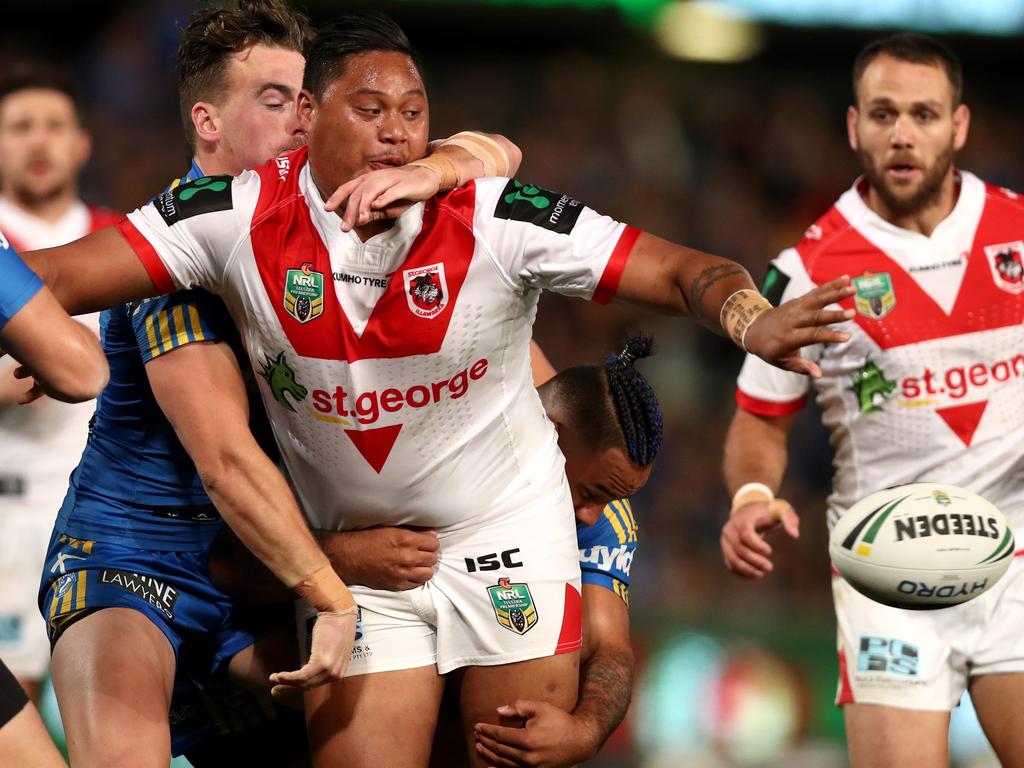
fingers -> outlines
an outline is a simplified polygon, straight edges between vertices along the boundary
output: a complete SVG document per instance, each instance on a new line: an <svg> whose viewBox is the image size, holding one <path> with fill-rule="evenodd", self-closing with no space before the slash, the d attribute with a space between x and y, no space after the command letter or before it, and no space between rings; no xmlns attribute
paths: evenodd
<svg viewBox="0 0 1024 768"><path fill-rule="evenodd" d="M520 768L522 763L499 756L478 741L476 744L476 750L490 768Z"/></svg>
<svg viewBox="0 0 1024 768"><path fill-rule="evenodd" d="M34 382L33 386L20 395L17 402L22 405L33 403L46 395L38 382Z"/></svg>
<svg viewBox="0 0 1024 768"><path fill-rule="evenodd" d="M821 285L796 300L801 302L813 308L823 308L830 304L837 303L856 294L856 289L850 281L849 276L844 275L837 279Z"/></svg>
<svg viewBox="0 0 1024 768"><path fill-rule="evenodd" d="M492 761L492 765L505 766L519 766L525 763L527 756L522 750L501 742L478 731L475 734L478 752L488 755L488 760Z"/></svg>
<svg viewBox="0 0 1024 768"><path fill-rule="evenodd" d="M799 517L789 503L782 499L775 499L771 505L771 512L779 519L786 534L795 539L799 539Z"/></svg>
<svg viewBox="0 0 1024 768"><path fill-rule="evenodd" d="M516 749L527 749L527 731L523 728L516 728L487 723L477 723L473 731L477 737L483 735L494 741Z"/></svg>
<svg viewBox="0 0 1024 768"><path fill-rule="evenodd" d="M327 200L324 207L326 211L331 212L343 207L350 194L361 184L364 177L360 176L347 182L338 188Z"/></svg>
<svg viewBox="0 0 1024 768"><path fill-rule="evenodd" d="M810 314L809 320L806 325L815 327L820 326L825 326L846 321L852 319L856 313L851 309L831 310L819 309Z"/></svg>
<svg viewBox="0 0 1024 768"><path fill-rule="evenodd" d="M723 559L728 570L738 576L748 579L758 579L763 578L765 572L748 563L738 555L734 546L731 542L723 538L721 541L721 547L723 555Z"/></svg>

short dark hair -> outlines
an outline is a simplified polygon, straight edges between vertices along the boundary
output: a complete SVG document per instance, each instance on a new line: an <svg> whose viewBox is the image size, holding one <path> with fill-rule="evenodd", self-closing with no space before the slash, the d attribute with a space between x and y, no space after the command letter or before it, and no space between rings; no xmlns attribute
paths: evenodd
<svg viewBox="0 0 1024 768"><path fill-rule="evenodd" d="M886 55L898 60L915 64L938 65L944 69L953 91L953 103L954 107L961 103L963 92L963 76L961 63L956 55L947 45L932 37L914 33L898 33L871 41L861 49L854 61L853 70L853 81L854 103L857 103L857 91L859 83L867 67L879 56Z"/></svg>
<svg viewBox="0 0 1024 768"><path fill-rule="evenodd" d="M422 79L424 75L421 56L404 32L393 19L381 12L357 12L342 14L320 27L308 52L305 70L303 87L320 101L329 85L344 74L346 58L350 55L374 51L390 51L405 54L412 60Z"/></svg>
<svg viewBox="0 0 1024 768"><path fill-rule="evenodd" d="M650 466L662 446L663 422L661 409L653 390L646 378L635 366L636 361L651 354L654 347L649 337L635 336L627 340L621 353L609 357L604 365L576 366L560 372L545 385L550 387L562 417L577 430L586 444L597 452L612 447L624 447L631 460L641 467Z"/></svg>
<svg viewBox="0 0 1024 768"><path fill-rule="evenodd" d="M194 149L195 131L191 118L192 107L199 101L212 101L221 97L226 89L229 57L258 44L296 51L302 53L311 36L309 21L302 13L290 9L277 0L239 0L237 8L208 8L193 13L183 31L177 53L179 106L188 145Z"/></svg>
<svg viewBox="0 0 1024 768"><path fill-rule="evenodd" d="M75 116L79 123L83 123L81 103L69 77L63 72L49 65L26 61L21 61L8 68L0 82L0 102L15 93L27 90L51 90L66 96L73 105Z"/></svg>

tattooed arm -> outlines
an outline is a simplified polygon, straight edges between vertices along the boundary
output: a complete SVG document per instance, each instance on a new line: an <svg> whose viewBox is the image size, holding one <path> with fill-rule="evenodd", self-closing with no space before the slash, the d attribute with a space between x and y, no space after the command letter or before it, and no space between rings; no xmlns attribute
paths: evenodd
<svg viewBox="0 0 1024 768"><path fill-rule="evenodd" d="M491 765L512 768L529 765L544 768L562 768L582 763L595 755L625 716L630 700L633 679L634 659L630 643L628 611L624 600L603 585L583 584L584 647L581 657L580 690L578 703L571 714L544 702L520 700L497 710L505 725L477 723L474 733L482 757Z"/></svg>
<svg viewBox="0 0 1024 768"><path fill-rule="evenodd" d="M826 310L827 305L849 298L854 292L847 276L826 284L775 309L767 309L768 305L759 295L749 275L742 266L725 258L682 247L644 232L637 240L627 260L615 297L660 311L688 315L715 332L725 334L727 326L734 341L748 351L779 367L812 375L821 375L817 365L799 356L801 348L815 344L846 341L848 334L824 327L850 318L852 311ZM754 313L743 297L754 298Z"/></svg>

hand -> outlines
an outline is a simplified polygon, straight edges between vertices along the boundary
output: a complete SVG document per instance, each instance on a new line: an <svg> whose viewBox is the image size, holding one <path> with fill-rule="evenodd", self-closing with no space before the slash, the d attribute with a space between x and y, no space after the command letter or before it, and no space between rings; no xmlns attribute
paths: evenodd
<svg viewBox="0 0 1024 768"><path fill-rule="evenodd" d="M418 587L432 578L438 559L439 541L436 533L431 530L420 530L402 527L379 527L356 531L321 534L321 545L337 572L347 584L357 584L376 589L400 591Z"/></svg>
<svg viewBox="0 0 1024 768"><path fill-rule="evenodd" d="M274 696L280 696L292 688L308 689L343 679L354 641L358 608L354 606L341 612L319 612L313 628L310 657L306 664L297 671L271 674L269 679L273 686L270 693Z"/></svg>
<svg viewBox="0 0 1024 768"><path fill-rule="evenodd" d="M553 768L576 765L587 760L597 752L599 746L596 730L588 720L573 715L549 703L519 700L510 706L498 707L497 712L503 721L510 719L526 720L523 728L477 722L474 729L477 752L488 765L503 768L518 768L523 765L538 768Z"/></svg>
<svg viewBox="0 0 1024 768"><path fill-rule="evenodd" d="M407 165L372 171L357 177L339 187L325 203L325 211L335 211L343 207L342 222L342 231L346 232L375 220L396 218L416 201L426 200L438 193L440 182L439 174L429 168L418 165Z"/></svg>
<svg viewBox="0 0 1024 768"><path fill-rule="evenodd" d="M799 518L789 503L778 498L772 502L756 501L745 504L734 511L721 531L720 542L725 565L732 572L747 579L759 579L774 569L771 561L772 547L764 540L764 534L780 525L792 539L799 539Z"/></svg>
<svg viewBox="0 0 1024 768"><path fill-rule="evenodd" d="M782 369L806 374L815 378L822 376L818 364L799 356L801 348L820 343L837 343L847 341L850 337L849 333L830 329L825 326L851 319L855 314L853 310L825 310L826 306L850 298L856 291L847 275L815 288L803 296L787 301L779 307L764 312L753 320L746 332L745 343L747 351Z"/></svg>
<svg viewBox="0 0 1024 768"><path fill-rule="evenodd" d="M32 403L44 397L45 393L38 381L32 379L32 386L21 394L18 398L17 403L23 405ZM14 379L21 379L32 378L32 373L24 366L19 366L14 369L13 373Z"/></svg>

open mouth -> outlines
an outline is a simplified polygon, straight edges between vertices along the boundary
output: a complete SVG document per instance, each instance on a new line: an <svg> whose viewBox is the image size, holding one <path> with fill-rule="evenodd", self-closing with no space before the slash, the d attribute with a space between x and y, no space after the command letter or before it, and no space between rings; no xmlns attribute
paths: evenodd
<svg viewBox="0 0 1024 768"><path fill-rule="evenodd" d="M370 160L368 164L371 169L376 170L399 167L405 164L399 156L386 156Z"/></svg>
<svg viewBox="0 0 1024 768"><path fill-rule="evenodd" d="M898 179L909 179L915 176L919 170L918 166L910 163L895 163L887 166L887 173L892 177Z"/></svg>

